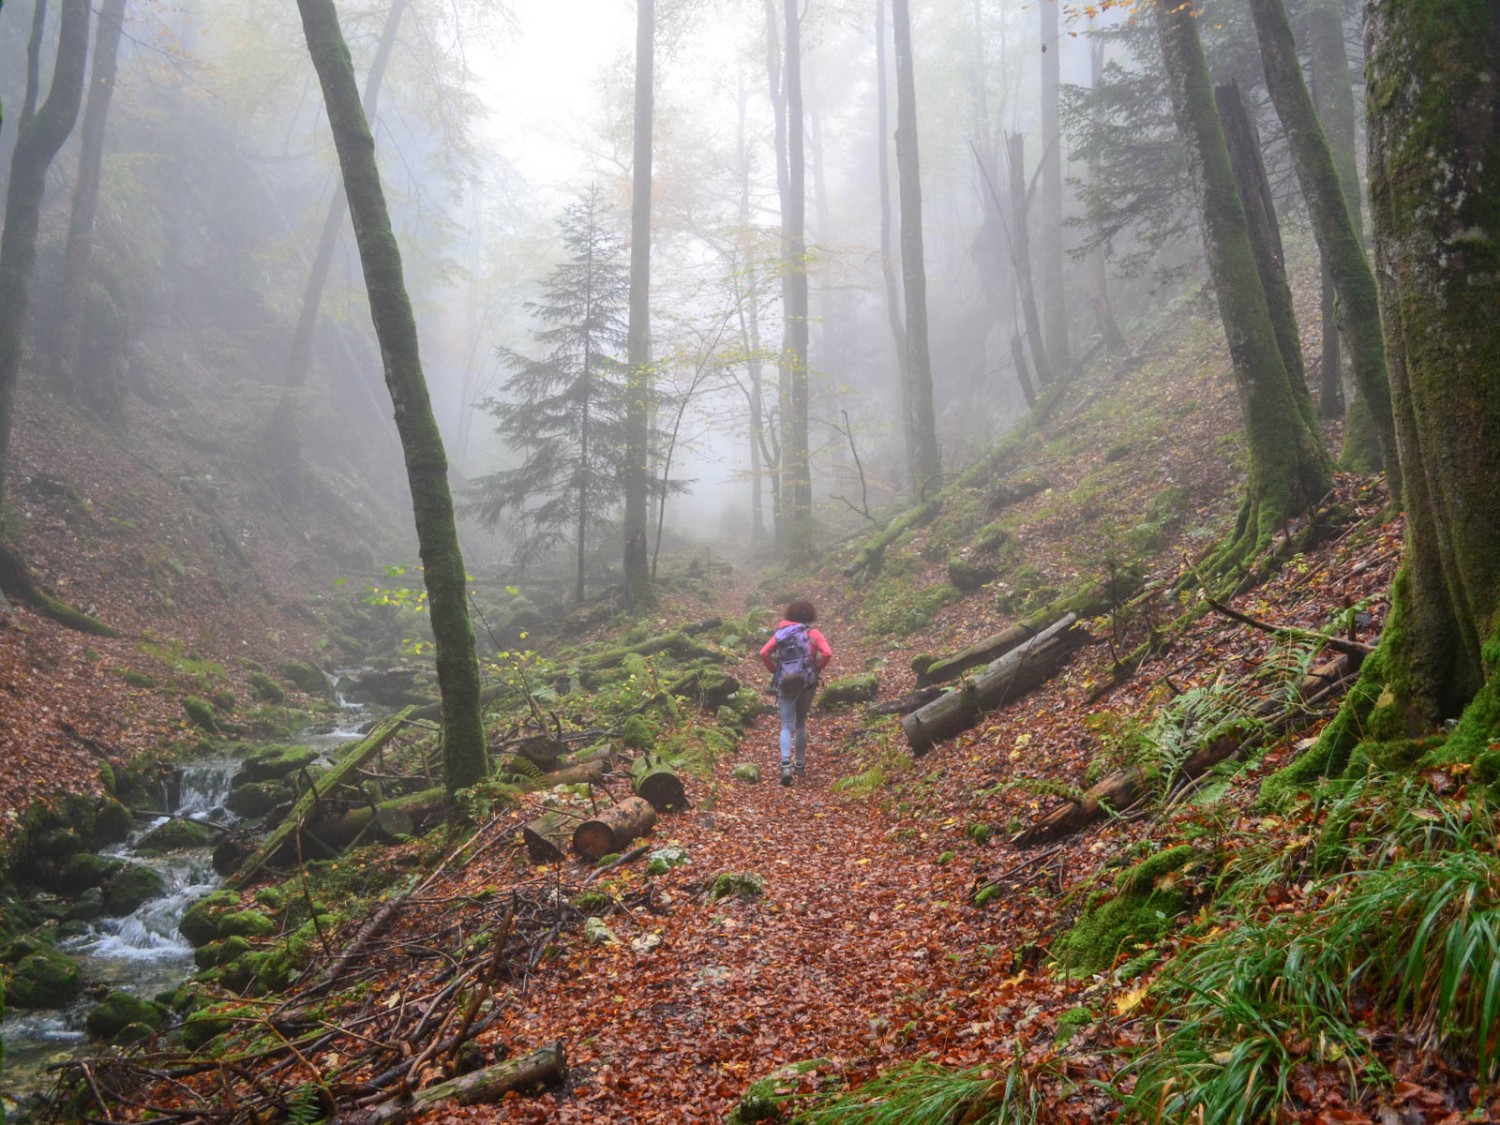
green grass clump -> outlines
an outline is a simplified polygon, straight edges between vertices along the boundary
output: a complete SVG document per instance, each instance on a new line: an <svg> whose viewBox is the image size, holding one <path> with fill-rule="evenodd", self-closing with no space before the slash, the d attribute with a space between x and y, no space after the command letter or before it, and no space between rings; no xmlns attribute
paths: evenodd
<svg viewBox="0 0 1500 1125"><path fill-rule="evenodd" d="M1023 1125L1044 1120L1045 1101L1030 1073L1017 1060L1011 1064L951 1071L923 1061L895 1067L855 1090L837 1096L797 1116L797 1125L910 1125L914 1123L963 1122L967 1125Z"/></svg>

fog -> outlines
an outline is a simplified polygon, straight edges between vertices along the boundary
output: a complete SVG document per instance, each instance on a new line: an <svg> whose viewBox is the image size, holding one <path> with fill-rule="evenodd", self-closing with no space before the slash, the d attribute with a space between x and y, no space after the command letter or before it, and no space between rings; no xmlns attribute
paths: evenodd
<svg viewBox="0 0 1500 1125"><path fill-rule="evenodd" d="M121 426L139 405L206 416L228 450L275 481L289 505L328 488L401 528L410 509L351 228L332 206L340 177L296 6L193 0L165 6L127 5L105 137L88 277L66 281L64 244L83 144L76 129L50 172L26 342L31 376L59 368L62 288L81 285L89 409ZM550 355L541 312L572 261L561 220L591 192L600 204L595 220L629 263L636 6L623 0L516 0L513 4L383 2L338 6L367 107L420 334L425 375L447 450L471 568L557 558L577 531L533 521L551 486L519 480L536 455L517 371ZM1161 267L1187 263L1179 241L1146 239L1127 221L1110 231L1111 262L1135 251L1139 282L1083 249L1107 220L1081 224L1092 167L1073 124L1055 146L1063 179L1045 199L1043 60L1057 58L1064 88L1091 84L1091 46L1102 27L1069 10L1049 43L1038 6L979 1L969 6L916 2L911 21L933 425L943 474L964 470L1029 409L1017 355L1044 373L1039 333L1025 322L1023 293L1036 288L1055 348L1055 379L1100 351L1103 317L1142 318L1170 294ZM766 6L741 0L657 0L650 293L653 478L677 482L652 533L667 549L775 550L777 464L786 448L785 258L768 58L785 71L781 21L768 55ZM896 137L896 63L886 3L809 3L801 23L808 311L806 439L816 540L828 544L931 486L915 479L905 363L906 294ZM0 12L0 177L8 177L18 118L27 115L27 50L35 9L31 0L10 0ZM602 574L615 562L619 497L603 484L586 524ZM58 0L40 34L40 89L50 82ZM884 30L884 187L876 48L877 10ZM326 283L312 291L324 226L331 232ZM396 35L377 89L369 76L388 32ZM1132 70L1131 40L1114 36L1107 55ZM1024 165L1010 175L1005 137L1019 136ZM299 319L309 325L307 363L295 359ZM756 379L765 408L757 431L750 404ZM1013 181L1030 193L1026 217L1017 215ZM1061 216L1061 245L1042 225ZM889 254L882 269L882 193Z"/></svg>

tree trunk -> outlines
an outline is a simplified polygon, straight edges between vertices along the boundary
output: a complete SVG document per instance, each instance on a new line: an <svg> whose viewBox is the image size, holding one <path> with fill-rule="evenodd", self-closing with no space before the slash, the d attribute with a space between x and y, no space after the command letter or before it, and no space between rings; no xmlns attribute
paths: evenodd
<svg viewBox="0 0 1500 1125"><path fill-rule="evenodd" d="M105 0L100 9L90 81L81 124L79 162L67 232L63 271L58 291L57 340L52 355L52 377L70 399L84 405L104 417L117 417L123 401L124 387L103 367L86 372L81 369L84 310L90 281L89 274L93 229L97 212L105 134L117 70L117 58L127 0Z"/></svg>
<svg viewBox="0 0 1500 1125"><path fill-rule="evenodd" d="M522 837L526 846L529 860L538 865L563 862L567 857L567 849L571 841L572 832L578 823L576 819L563 816L556 812L548 812L523 825Z"/></svg>
<svg viewBox="0 0 1500 1125"><path fill-rule="evenodd" d="M631 767L634 791L636 795L647 800L656 812L663 813L679 811L689 806L681 779L673 769L658 757L644 756L635 761Z"/></svg>
<svg viewBox="0 0 1500 1125"><path fill-rule="evenodd" d="M578 825L572 834L572 846L581 857L592 861L610 853L622 851L630 841L650 831L657 821L657 812L647 800L638 796L632 796L602 810L593 818Z"/></svg>
<svg viewBox="0 0 1500 1125"><path fill-rule="evenodd" d="M1268 90L1287 135L1295 167L1317 241L1332 273L1345 328L1354 380L1373 425L1393 504L1401 503L1403 467L1395 455L1396 438L1376 282L1351 215L1348 197L1305 84L1282 0L1251 0L1250 7L1256 25Z"/></svg>
<svg viewBox="0 0 1500 1125"><path fill-rule="evenodd" d="M631 225L631 252L626 382L628 397L625 416L626 475L624 483L623 546L624 594L627 611L638 612L652 603L651 569L647 551L648 479L650 468L649 428L652 392L649 281L650 277L654 63L654 0L637 0L637 24Z"/></svg>
<svg viewBox="0 0 1500 1125"><path fill-rule="evenodd" d="M335 1119L336 1125L404 1125L449 1103L466 1106L498 1101L511 1092L528 1093L562 1082L567 1072L564 1048L560 1041L548 1047L416 1091L406 1100L387 1102L341 1114Z"/></svg>
<svg viewBox="0 0 1500 1125"><path fill-rule="evenodd" d="M1030 210L1025 175L1024 137L1017 133L1007 136L1007 149L1012 215L1010 234L1013 258L1026 333L1038 382L1043 387L1051 386L1054 378L1044 339L1037 305L1030 250L1029 217Z"/></svg>
<svg viewBox="0 0 1500 1125"><path fill-rule="evenodd" d="M1235 532L1208 563L1209 572L1231 573L1249 564L1291 517L1306 510L1329 490L1332 469L1317 430L1301 411L1278 346L1263 288L1258 278L1243 205L1240 200L1197 31L1196 19L1190 6L1157 5L1153 10L1178 130L1184 144L1198 202L1208 265L1225 330L1246 428L1248 483Z"/></svg>
<svg viewBox="0 0 1500 1125"><path fill-rule="evenodd" d="M284 491L295 492L301 469L300 419L302 412L301 396L307 382L323 294L347 213L347 199L341 181L335 187L310 267L283 374L281 396L266 425L264 450ZM410 0L392 0L365 84L363 103L366 120L375 120L381 86L397 37L399 25Z"/></svg>
<svg viewBox="0 0 1500 1125"><path fill-rule="evenodd" d="M941 459L937 436L929 344L914 66L907 0L891 0L897 89L897 118L896 141L901 224L900 233L903 286L906 312L905 339L915 453L916 501L935 495L941 479Z"/></svg>
<svg viewBox="0 0 1500 1125"><path fill-rule="evenodd" d="M1097 245L1089 254L1088 259L1091 299L1107 354L1115 355L1125 353L1128 344L1115 316L1109 294L1107 269L1104 248ZM1090 53L1090 87L1095 90L1101 85L1105 59L1105 44L1095 37L1096 31L1091 20L1089 45ZM1101 174L1097 159L1090 162L1089 181L1097 183Z"/></svg>
<svg viewBox="0 0 1500 1125"><path fill-rule="evenodd" d="M298 0L306 37L322 88L341 167L369 297L369 302L406 462L435 645L437 676L442 703L445 782L450 792L472 785L488 774L485 735L479 707L479 674L467 604L466 575L456 531L444 449L423 377L416 326L404 281L400 252L391 228L374 153L374 142L361 105L352 66L332 0Z"/></svg>
<svg viewBox="0 0 1500 1125"><path fill-rule="evenodd" d="M1088 637L1082 630L1075 628L1077 616L1070 613L1036 636L991 664L977 677L904 717L902 727L912 753L922 755L935 743L951 737L977 724L985 711L1012 703L1034 688L1044 683L1066 665L1073 653Z"/></svg>
<svg viewBox="0 0 1500 1125"><path fill-rule="evenodd" d="M1040 76L1041 204L1040 222L1042 309L1048 358L1060 370L1066 372L1070 364L1067 312L1064 285L1062 140L1060 121L1060 51L1063 40L1059 33L1059 12L1062 0L1042 0L1039 9L1041 48Z"/></svg>
<svg viewBox="0 0 1500 1125"><path fill-rule="evenodd" d="M774 148L779 202L782 219L780 227L780 255L783 265L791 259L790 229L787 220L791 207L786 98L783 86L778 13L775 0L763 0L766 23L766 64L769 90L773 113ZM791 434L791 368L784 345L777 357L777 404L781 428L779 452L774 469L773 492L773 521L776 551L783 558L790 549L792 535L790 527L795 506L791 470L788 463ZM784 320L792 304L790 271L783 267L780 277Z"/></svg>
<svg viewBox="0 0 1500 1125"><path fill-rule="evenodd" d="M885 55L885 0L876 0L875 38L876 56L877 165L880 213L880 261L885 297L886 316L895 349L901 410L901 422L907 469L913 495L918 495L916 440L904 323L893 264L891 221L888 89Z"/></svg>
<svg viewBox="0 0 1500 1125"><path fill-rule="evenodd" d="M4 535L5 488L16 389L21 362L22 340L36 255L36 244L48 168L75 125L80 107L88 47L89 0L62 0L57 52L48 95L39 109L32 111L39 82L40 36L34 36L28 58L27 95L20 118L5 200L4 228L0 233L0 535Z"/></svg>
<svg viewBox="0 0 1500 1125"><path fill-rule="evenodd" d="M1467 762L1489 747L1500 702L1496 673L1500 641L1500 512L1495 481L1500 480L1500 400L1495 395L1500 356L1500 184L1500 9L1493 3L1438 4L1429 0L1370 0L1366 8L1367 72L1371 205L1384 315L1390 338L1392 392L1400 462L1405 473L1406 559L1394 585L1390 621L1345 711L1329 728L1341 754L1363 732L1382 739L1429 731L1445 718L1460 717L1443 754Z"/></svg>
<svg viewBox="0 0 1500 1125"><path fill-rule="evenodd" d="M812 494L809 436L808 312L809 308L805 227L805 170L803 104L801 82L800 8L797 0L784 0L785 44L784 85L788 187L782 219L786 234L783 267L786 278L783 348L789 381L788 413L783 422L784 446L784 486L790 489L788 555L793 562L807 563L813 555Z"/></svg>
<svg viewBox="0 0 1500 1125"><path fill-rule="evenodd" d="M1309 412L1307 384L1298 326L1285 270L1285 256L1269 180L1264 167L1258 130L1237 81L1215 87L1214 93L1232 167L1247 220L1250 243L1282 360L1295 395L1306 416Z"/></svg>
<svg viewBox="0 0 1500 1125"><path fill-rule="evenodd" d="M1018 382L1028 409L1035 408L1037 401L1037 393L1027 363L1023 340L1020 335L1012 335L1010 345L1013 364Z"/></svg>

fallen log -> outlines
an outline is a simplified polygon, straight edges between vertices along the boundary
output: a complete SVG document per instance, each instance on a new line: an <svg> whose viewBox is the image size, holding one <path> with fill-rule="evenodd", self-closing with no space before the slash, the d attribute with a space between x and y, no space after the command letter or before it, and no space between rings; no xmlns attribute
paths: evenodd
<svg viewBox="0 0 1500 1125"><path fill-rule="evenodd" d="M640 796L632 796L602 810L594 817L578 825L572 836L572 848L581 856L590 860L596 860L605 855L622 851L630 841L648 832L656 824L657 814L650 802Z"/></svg>
<svg viewBox="0 0 1500 1125"><path fill-rule="evenodd" d="M872 540L861 549L854 561L843 569L844 577L853 577L866 570L871 578L877 576L882 568L884 552L888 545L909 529L930 523L939 513L942 504L936 500L930 500L922 504L908 509L898 515Z"/></svg>
<svg viewBox="0 0 1500 1125"><path fill-rule="evenodd" d="M416 1091L410 1097L381 1103L339 1115L334 1119L337 1125L400 1125L413 1120L447 1103L465 1106L496 1101L511 1092L524 1093L536 1091L561 1082L567 1073L564 1045L559 1041L518 1058L505 1061Z"/></svg>
<svg viewBox="0 0 1500 1125"><path fill-rule="evenodd" d="M576 817L568 817L553 810L523 825L522 837L527 849L529 859L534 864L544 864L562 862L567 858L567 849L572 837L572 833L578 822Z"/></svg>
<svg viewBox="0 0 1500 1125"><path fill-rule="evenodd" d="M635 794L649 802L655 812L664 813L682 810L689 807L682 781L674 769L658 757L646 755L637 759L630 768Z"/></svg>
<svg viewBox="0 0 1500 1125"><path fill-rule="evenodd" d="M599 784L607 772L607 762L602 758L595 757L589 760L563 767L534 780L533 785L539 789L568 784Z"/></svg>
<svg viewBox="0 0 1500 1125"><path fill-rule="evenodd" d="M320 796L328 794L347 777L370 760L394 736L413 709L409 707L384 719L308 789L258 849L225 883L231 887L241 887L274 857L303 829L316 811Z"/></svg>
<svg viewBox="0 0 1500 1125"><path fill-rule="evenodd" d="M351 846L370 832L376 832L380 839L390 842L397 838L416 834L419 825L448 807L447 794L440 786L367 806L354 808L335 816L313 818L301 830L304 842L309 835L331 852L337 852Z"/></svg>
<svg viewBox="0 0 1500 1125"><path fill-rule="evenodd" d="M599 671L619 665L630 655L650 656L666 653L682 661L694 659L707 659L721 663L726 659L720 650L695 640L684 631L678 630L629 646L607 650L582 657L578 662L578 668L587 671Z"/></svg>
<svg viewBox="0 0 1500 1125"><path fill-rule="evenodd" d="M1147 793L1160 786L1161 779L1139 766L1120 769L1100 780L1077 800L1057 806L1011 839L1012 845L1023 848L1047 842L1080 830L1102 818L1129 809ZM1270 719L1269 730L1280 731L1293 725L1302 704L1325 699L1336 689L1351 684L1361 662L1353 654L1344 653L1312 670L1298 685L1297 698L1302 702L1276 712L1274 702L1263 706L1271 712L1260 717ZM1221 762L1247 751L1264 739L1264 731L1256 731L1247 736L1236 734L1220 736L1193 752L1176 772L1173 780L1179 783L1193 782Z"/></svg>
<svg viewBox="0 0 1500 1125"><path fill-rule="evenodd" d="M868 707L865 712L866 715L905 715L922 707L945 693L943 688L934 686L921 689L890 701Z"/></svg>
<svg viewBox="0 0 1500 1125"><path fill-rule="evenodd" d="M1066 664L1075 650L1085 642L1088 634L1076 627L1077 615L1070 613L991 664L980 675L902 718L902 727L913 754L922 755L935 743L951 737L977 724L984 712L1011 702L1048 680Z"/></svg>

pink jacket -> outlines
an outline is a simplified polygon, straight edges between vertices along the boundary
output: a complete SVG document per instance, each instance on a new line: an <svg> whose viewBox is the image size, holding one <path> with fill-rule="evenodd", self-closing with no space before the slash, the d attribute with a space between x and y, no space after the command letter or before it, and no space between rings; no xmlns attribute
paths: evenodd
<svg viewBox="0 0 1500 1125"><path fill-rule="evenodd" d="M808 637L817 669L820 673L831 662L832 654L831 647L819 630L808 627ZM765 667L774 674L777 670L775 655L776 645L775 632L789 625L798 623L783 619L773 632L772 636L760 650L760 658Z"/></svg>

